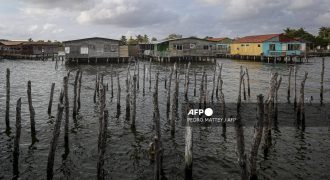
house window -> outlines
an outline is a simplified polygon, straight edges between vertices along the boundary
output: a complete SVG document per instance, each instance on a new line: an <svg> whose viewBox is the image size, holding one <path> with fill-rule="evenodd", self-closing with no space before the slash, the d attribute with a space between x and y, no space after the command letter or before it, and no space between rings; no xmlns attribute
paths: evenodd
<svg viewBox="0 0 330 180"><path fill-rule="evenodd" d="M296 50L300 50L300 44L288 44L288 50L291 51Z"/></svg>
<svg viewBox="0 0 330 180"><path fill-rule="evenodd" d="M195 49L196 48L196 44L195 43L191 43L190 45L190 49Z"/></svg>
<svg viewBox="0 0 330 180"><path fill-rule="evenodd" d="M70 53L70 47L65 47L65 53L68 54Z"/></svg>
<svg viewBox="0 0 330 180"><path fill-rule="evenodd" d="M80 49L80 54L88 54L88 47L84 46L83 45Z"/></svg>
<svg viewBox="0 0 330 180"><path fill-rule="evenodd" d="M208 45L204 45L203 48L205 50L209 50L209 46Z"/></svg>
<svg viewBox="0 0 330 180"><path fill-rule="evenodd" d="M242 47L246 45L242 44L241 44Z"/></svg>
<svg viewBox="0 0 330 180"><path fill-rule="evenodd" d="M260 47L260 44L258 44L258 47Z"/></svg>
<svg viewBox="0 0 330 180"><path fill-rule="evenodd" d="M246 46L249 46L249 44L246 44Z"/></svg>
<svg viewBox="0 0 330 180"><path fill-rule="evenodd" d="M183 50L183 46L181 45L175 44L177 45L173 45L174 49L179 50Z"/></svg>
<svg viewBox="0 0 330 180"><path fill-rule="evenodd" d="M275 44L269 44L269 50L271 51L275 51L275 49L276 51Z"/></svg>

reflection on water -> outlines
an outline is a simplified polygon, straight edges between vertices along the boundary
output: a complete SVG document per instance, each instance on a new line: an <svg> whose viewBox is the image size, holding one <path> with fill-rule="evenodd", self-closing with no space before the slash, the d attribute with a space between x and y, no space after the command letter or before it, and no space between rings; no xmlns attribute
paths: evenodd
<svg viewBox="0 0 330 180"><path fill-rule="evenodd" d="M20 146L20 176L24 179L45 179L48 150L54 124L49 121L47 111L51 83L56 82L53 109L52 114L56 114L56 107L63 77L70 71L81 69L83 73L81 97L81 108L78 120L74 122L70 118L70 154L63 159L64 149L63 126L56 154L54 170L55 178L86 179L94 179L96 175L98 124L98 109L93 100L96 73L105 74L104 81L110 85L111 65L91 65L67 66L60 64L55 71L55 62L0 60L0 67L0 166L0 179L10 179L12 174L12 149L13 139L5 134L5 68L11 68L11 106L10 119L12 128L15 122L15 101L22 96L22 134ZM126 118L126 89L125 81L127 73L127 64L113 64L114 87L114 97L111 99L111 87L107 93L107 107L110 113L108 131L108 144L105 157L105 166L107 178L118 179L153 179L153 165L148 156L148 147L154 136L152 121L152 87L149 91L149 82L144 83L146 87L144 97L142 92L143 64L149 69L149 61L140 61L140 88L137 99L136 131L132 132L130 125ZM304 133L292 127L280 127L279 131L273 133L273 145L269 157L265 160L260 153L258 160L258 173L262 179L328 179L330 175L328 171L330 166L329 160L330 139L328 127L319 127L307 128ZM239 169L235 152L235 135L233 127L228 127L225 140L222 135L221 127L197 127L193 129L194 136L193 163L193 176L197 179L217 179L221 178L239 179ZM261 93L265 94L268 87L269 75L270 71L277 71L283 78L279 94L279 102L286 102L286 95L288 83L288 64L272 64L222 59L218 59L217 63L223 63L222 73L224 82L223 89L226 102L236 102L240 66L243 65L249 69L251 89L251 98L246 102L256 102L256 96ZM169 179L184 179L184 173L184 130L179 119L176 125L175 137L170 136L170 125L166 115L167 92L164 86L166 75L173 64L166 64L152 63L151 70L153 87L155 71L159 71L159 105L161 121L161 129L164 151L163 165L165 177ZM305 90L305 97L313 96L315 102L319 102L320 71L321 67L320 59L316 58L304 64L297 65L298 69L298 85L305 70L309 72ZM29 149L30 143L29 115L26 89L28 80L32 81L32 90L33 104L36 114L36 126L39 142L35 144L35 149ZM197 96L203 66L207 72L209 85L208 89L211 94L214 63L193 63L191 67L191 73L190 77L193 83L193 71L197 70ZM326 59L325 84L325 102L330 102L330 64ZM253 127L246 127L244 131L247 151L249 150L252 139ZM116 75L119 75L121 86L121 111L117 113L117 86ZM184 102L183 86L185 69L181 63L179 102ZM74 72L69 79L70 103L73 99L73 90ZM191 100L197 99L193 94L193 88L189 88L189 96ZM293 84L290 95L293 101ZM181 106L177 112L181 113ZM149 81L148 75L145 80Z"/></svg>

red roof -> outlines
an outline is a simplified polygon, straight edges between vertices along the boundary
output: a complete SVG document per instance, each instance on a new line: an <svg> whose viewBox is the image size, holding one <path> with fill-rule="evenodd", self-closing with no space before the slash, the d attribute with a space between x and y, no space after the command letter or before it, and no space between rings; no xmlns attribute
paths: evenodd
<svg viewBox="0 0 330 180"><path fill-rule="evenodd" d="M281 35L282 34L265 34L267 35L262 35L248 36L241 38L238 39L233 42L234 43L260 43L268 40Z"/></svg>
<svg viewBox="0 0 330 180"><path fill-rule="evenodd" d="M216 41L214 42L221 41L229 38L226 37L223 37L219 38L209 38L206 40L212 41Z"/></svg>

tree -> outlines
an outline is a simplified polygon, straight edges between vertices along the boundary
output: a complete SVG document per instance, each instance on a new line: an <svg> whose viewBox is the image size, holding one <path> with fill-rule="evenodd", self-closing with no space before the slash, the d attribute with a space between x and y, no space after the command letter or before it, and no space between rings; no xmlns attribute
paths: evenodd
<svg viewBox="0 0 330 180"><path fill-rule="evenodd" d="M182 35L173 33L169 35L168 36L168 37L164 39L170 40L173 39L178 39L182 38Z"/></svg>
<svg viewBox="0 0 330 180"><path fill-rule="evenodd" d="M136 40L131 37L133 36L130 36L129 40L127 42L128 45L132 45L137 44L137 41Z"/></svg>
<svg viewBox="0 0 330 180"><path fill-rule="evenodd" d="M138 43L142 43L144 40L143 36L139 34L139 35L136 36L136 40Z"/></svg>
<svg viewBox="0 0 330 180"><path fill-rule="evenodd" d="M143 38L143 42L146 43L150 42L149 41L149 39L148 35L144 34Z"/></svg>
<svg viewBox="0 0 330 180"><path fill-rule="evenodd" d="M126 36L123 35L121 38L121 40L120 40L122 45L127 45L127 41Z"/></svg>
<svg viewBox="0 0 330 180"><path fill-rule="evenodd" d="M32 38L30 38L29 37L28 42L33 42Z"/></svg>
<svg viewBox="0 0 330 180"><path fill-rule="evenodd" d="M152 37L151 41L157 41L157 38L156 37Z"/></svg>

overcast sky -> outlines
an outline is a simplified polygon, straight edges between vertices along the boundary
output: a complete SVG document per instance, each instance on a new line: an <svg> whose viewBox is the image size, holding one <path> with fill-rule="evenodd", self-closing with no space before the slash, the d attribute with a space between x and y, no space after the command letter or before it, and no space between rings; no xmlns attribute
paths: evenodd
<svg viewBox="0 0 330 180"><path fill-rule="evenodd" d="M297 28L302 27L315 34L320 26L330 26L330 0L0 0L0 39L26 39L31 38L35 40L42 39L49 40L68 40L78 38L92 37L96 36L119 39L121 35L132 36L139 34L144 34L161 39L172 33L178 33L184 36L194 36L203 37L207 36L220 37L234 37L267 33L280 33L284 28L289 27Z"/></svg>

